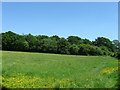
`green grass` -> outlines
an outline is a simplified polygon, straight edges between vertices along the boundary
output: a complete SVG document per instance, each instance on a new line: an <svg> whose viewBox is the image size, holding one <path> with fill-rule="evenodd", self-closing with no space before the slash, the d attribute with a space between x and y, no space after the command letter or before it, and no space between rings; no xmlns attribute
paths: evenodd
<svg viewBox="0 0 120 90"><path fill-rule="evenodd" d="M50 54L42 53L19 52L11 51L2 51L2 86L10 88L10 87L13 88L63 88L61 87L70 88L112 88L116 87L117 79L117 69L109 72L108 73L106 72L100 73L104 70L107 69L114 68L118 67L118 60L115 58L114 58L107 56L87 56L67 55ZM21 82L22 84L22 85L20 84Z"/></svg>

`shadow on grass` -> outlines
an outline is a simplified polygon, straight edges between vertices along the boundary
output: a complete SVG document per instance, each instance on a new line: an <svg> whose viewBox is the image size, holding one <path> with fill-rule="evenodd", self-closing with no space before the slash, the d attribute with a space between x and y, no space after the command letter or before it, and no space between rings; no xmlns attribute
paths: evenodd
<svg viewBox="0 0 120 90"><path fill-rule="evenodd" d="M2 86L2 90L11 90L7 88L3 86Z"/></svg>

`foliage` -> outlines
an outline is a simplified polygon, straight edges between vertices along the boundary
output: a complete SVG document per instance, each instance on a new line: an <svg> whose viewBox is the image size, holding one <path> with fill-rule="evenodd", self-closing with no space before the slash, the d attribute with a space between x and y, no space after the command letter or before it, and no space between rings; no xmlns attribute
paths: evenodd
<svg viewBox="0 0 120 90"><path fill-rule="evenodd" d="M79 46L79 54L82 55L103 55L103 51L101 50L102 49L96 46L92 46L88 44L82 44L80 45Z"/></svg>
<svg viewBox="0 0 120 90"><path fill-rule="evenodd" d="M93 44L97 46L105 46L109 49L107 50L114 52L115 50L115 45L111 43L113 42L108 39L103 37L98 37L97 40L96 38L94 42L93 40Z"/></svg>
<svg viewBox="0 0 120 90"><path fill-rule="evenodd" d="M79 55L89 55L90 51L89 47L90 49L90 45L82 44L80 45L79 46L79 52L78 50Z"/></svg>
<svg viewBox="0 0 120 90"><path fill-rule="evenodd" d="M53 36L49 38L54 39L57 41L61 38L60 37L56 35L53 35Z"/></svg>
<svg viewBox="0 0 120 90"><path fill-rule="evenodd" d="M70 44L75 44L79 45L79 44L83 43L83 41L80 37L76 36L69 36L67 39Z"/></svg>
<svg viewBox="0 0 120 90"><path fill-rule="evenodd" d="M74 55L78 55L78 51L79 49L78 45L72 44L71 46L70 44L70 49L69 50L70 54Z"/></svg>
<svg viewBox="0 0 120 90"><path fill-rule="evenodd" d="M10 31L7 32L2 34L2 49L5 50L24 50L26 49L25 45L26 46L24 42L25 42L25 40L23 36L16 34Z"/></svg>
<svg viewBox="0 0 120 90"><path fill-rule="evenodd" d="M37 38L34 36L30 34L26 35L24 37L27 42L28 42L29 46L29 51L36 51L37 47Z"/></svg>
<svg viewBox="0 0 120 90"><path fill-rule="evenodd" d="M113 43L116 47L116 48L120 49L120 42L118 40L114 40L112 41Z"/></svg>
<svg viewBox="0 0 120 90"><path fill-rule="evenodd" d="M92 42L91 41L87 39L83 39L83 44L88 44L92 45Z"/></svg>
<svg viewBox="0 0 120 90"><path fill-rule="evenodd" d="M100 46L101 50L103 51L103 55L109 55L110 52L107 47L103 46Z"/></svg>
<svg viewBox="0 0 120 90"><path fill-rule="evenodd" d="M97 55L95 56L100 55L104 55L102 50L101 49L101 48L94 46L93 45L90 49L90 54L93 55Z"/></svg>
<svg viewBox="0 0 120 90"><path fill-rule="evenodd" d="M9 31L5 33L1 33L2 37L0 37L1 40L2 38L2 50L24 51L37 52L53 53L64 54L81 55L107 55L115 57L117 57L117 53L119 49L119 41L117 40L111 41L107 38L102 37L98 37L98 38L91 42L91 41L87 39L83 39L77 36L69 36L67 39L63 38L58 37L60 36L54 35L50 37L49 37L45 35L40 35L34 36L31 34L30 33L26 35L21 35L11 32L13 31Z"/></svg>
<svg viewBox="0 0 120 90"><path fill-rule="evenodd" d="M70 46L69 42L66 42L68 41L64 38L60 38L60 40L58 42L58 53L65 54L69 54L69 50L68 52Z"/></svg>
<svg viewBox="0 0 120 90"><path fill-rule="evenodd" d="M48 39L44 39L42 40L42 44L41 47L42 45L42 50L43 52L52 53L57 53L57 41L55 39L47 38Z"/></svg>
<svg viewBox="0 0 120 90"><path fill-rule="evenodd" d="M120 49L117 53L117 58L120 59Z"/></svg>

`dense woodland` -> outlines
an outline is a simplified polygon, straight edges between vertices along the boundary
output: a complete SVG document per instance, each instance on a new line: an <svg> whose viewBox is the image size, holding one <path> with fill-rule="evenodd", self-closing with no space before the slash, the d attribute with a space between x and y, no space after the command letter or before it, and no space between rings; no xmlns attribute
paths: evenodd
<svg viewBox="0 0 120 90"><path fill-rule="evenodd" d="M117 40L110 41L108 38L103 37L99 37L93 41L91 41L87 39L83 39L77 36L70 36L66 39L64 38L60 38L60 37L56 35L49 37L45 35L41 35L33 36L32 34L22 35L17 34L11 31L7 31L9 32L2 33L0 34L2 41L2 50L19 51L35 52L50 53L63 54L80 55L104 55L108 56L117 57L120 55L119 51L120 49L120 42Z"/></svg>

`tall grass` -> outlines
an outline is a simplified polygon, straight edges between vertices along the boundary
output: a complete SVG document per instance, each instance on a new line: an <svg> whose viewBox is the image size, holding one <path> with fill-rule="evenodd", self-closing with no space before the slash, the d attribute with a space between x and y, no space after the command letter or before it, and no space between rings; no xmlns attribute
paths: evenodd
<svg viewBox="0 0 120 90"><path fill-rule="evenodd" d="M2 85L5 87L12 88L115 88L117 84L118 75L117 74L118 68L117 70L118 64L118 60L115 58L107 56L87 56L67 55L48 54L40 53L21 52L7 51L2 51L2 83L3 81Z"/></svg>

